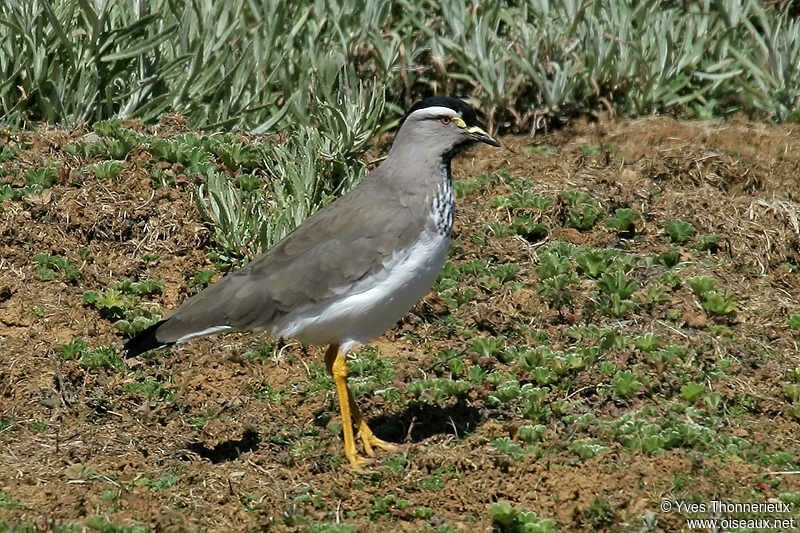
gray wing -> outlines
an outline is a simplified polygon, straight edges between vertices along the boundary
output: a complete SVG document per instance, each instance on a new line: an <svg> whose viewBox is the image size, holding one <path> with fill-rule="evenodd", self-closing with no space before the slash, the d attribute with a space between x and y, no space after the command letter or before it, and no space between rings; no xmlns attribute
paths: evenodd
<svg viewBox="0 0 800 533"><path fill-rule="evenodd" d="M240 270L230 274L182 304L175 313L159 325L155 334L158 342L167 343L214 328L227 326L234 329L266 329L276 318L310 303L322 303L343 294L355 283L378 270L395 249L409 245L422 229L423 219L408 206L425 202L400 201L390 188L369 178L347 195L323 208L307 220L270 250Z"/></svg>

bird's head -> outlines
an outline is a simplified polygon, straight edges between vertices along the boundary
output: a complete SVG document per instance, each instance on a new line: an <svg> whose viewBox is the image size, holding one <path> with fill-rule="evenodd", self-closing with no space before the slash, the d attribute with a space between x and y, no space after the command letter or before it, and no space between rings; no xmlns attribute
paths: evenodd
<svg viewBox="0 0 800 533"><path fill-rule="evenodd" d="M495 146L500 146L499 142L478 125L476 112L471 106L460 100L452 97L435 96L426 98L418 102L407 112L395 137L393 149L399 144L414 147L416 153L425 152L442 158L447 162L457 154L478 142L482 142Z"/></svg>

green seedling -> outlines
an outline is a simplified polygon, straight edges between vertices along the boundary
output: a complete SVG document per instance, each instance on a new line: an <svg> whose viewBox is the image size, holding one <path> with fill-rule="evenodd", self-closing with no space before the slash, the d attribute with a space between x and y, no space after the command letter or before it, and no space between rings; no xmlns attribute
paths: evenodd
<svg viewBox="0 0 800 533"><path fill-rule="evenodd" d="M109 160L96 163L91 168L93 173L98 180L106 180L116 178L121 173L124 168L124 162L122 161Z"/></svg>
<svg viewBox="0 0 800 533"><path fill-rule="evenodd" d="M545 144L541 145L536 145L526 146L525 149L528 153L533 154L545 154L551 151L552 147L548 145Z"/></svg>
<svg viewBox="0 0 800 533"><path fill-rule="evenodd" d="M374 495L370 497L371 508L367 512L369 517L374 520L382 515L390 516L400 514L396 511L404 511L413 507L413 503L405 499L399 498L392 494L384 496Z"/></svg>
<svg viewBox="0 0 800 533"><path fill-rule="evenodd" d="M508 263L504 264L498 265L492 270L492 274L502 283L507 283L516 279L521 269L520 265L513 263Z"/></svg>
<svg viewBox="0 0 800 533"><path fill-rule="evenodd" d="M120 319L114 322L114 326L119 330L128 336L132 337L148 328L161 320L161 314L153 314L149 316L138 315L127 319Z"/></svg>
<svg viewBox="0 0 800 533"><path fill-rule="evenodd" d="M550 229L546 224L539 222L534 222L533 218L529 215L518 215L513 218L511 226L511 231L515 234L520 236L531 242L539 241L548 235Z"/></svg>
<svg viewBox="0 0 800 533"><path fill-rule="evenodd" d="M519 427L517 431L517 438L529 444L532 444L543 440L546 428L545 426L541 424L535 425L524 425Z"/></svg>
<svg viewBox="0 0 800 533"><path fill-rule="evenodd" d="M61 357L67 360L75 359L82 355L85 349L89 347L89 342L81 338L77 338L69 343L60 346L58 350Z"/></svg>
<svg viewBox="0 0 800 533"><path fill-rule="evenodd" d="M508 237L516 234L516 231L510 226L504 223L500 222L490 222L485 226L485 230L492 235L496 237Z"/></svg>
<svg viewBox="0 0 800 533"><path fill-rule="evenodd" d="M494 528L500 533L554 533L558 530L556 522L550 519L542 519L535 513L531 511L524 511L516 509L508 501L503 501L492 504L491 511L492 520Z"/></svg>
<svg viewBox="0 0 800 533"><path fill-rule="evenodd" d="M618 233L631 235L635 233L635 222L641 218L639 211L628 208L617 208L615 212L614 216L609 218L604 222L606 226L617 231Z"/></svg>
<svg viewBox="0 0 800 533"><path fill-rule="evenodd" d="M613 262L615 257L615 251L606 249L585 249L578 251L575 255L576 261L584 274L592 278L597 278L603 274L609 269Z"/></svg>
<svg viewBox="0 0 800 533"><path fill-rule="evenodd" d="M50 167L43 167L27 171L25 175L26 182L32 192L39 192L54 185L56 183L58 176L58 172L56 168Z"/></svg>
<svg viewBox="0 0 800 533"><path fill-rule="evenodd" d="M59 277L64 280L73 283L79 279L80 273L76 265L63 256L40 253L33 256L36 266L36 272L40 280L47 281L55 279Z"/></svg>
<svg viewBox="0 0 800 533"><path fill-rule="evenodd" d="M215 273L214 270L208 269L197 269L188 282L188 286L193 289L200 290L208 286L210 283Z"/></svg>
<svg viewBox="0 0 800 533"><path fill-rule="evenodd" d="M702 296L701 305L706 312L713 315L724 316L728 316L735 315L738 310L738 305L735 299L728 291L708 291Z"/></svg>
<svg viewBox="0 0 800 533"><path fill-rule="evenodd" d="M510 207L513 209L517 209L541 211L545 211L550 209L554 202L553 198L533 193L533 191L525 190L523 191L514 192L510 197Z"/></svg>
<svg viewBox="0 0 800 533"><path fill-rule="evenodd" d="M473 301L477 295L477 289L467 286L465 287L454 287L441 291L439 295L451 311L454 311L465 304Z"/></svg>
<svg viewBox="0 0 800 533"><path fill-rule="evenodd" d="M670 250L658 254L655 258L655 263L665 266L667 268L672 268L678 264L680 260L680 253L676 250Z"/></svg>
<svg viewBox="0 0 800 533"><path fill-rule="evenodd" d="M110 286L112 290L117 290L125 294L140 296L148 296L162 293L164 288L164 284L162 281L150 279L146 279L138 282L128 280L117 282Z"/></svg>
<svg viewBox="0 0 800 533"><path fill-rule="evenodd" d="M127 312L134 306L137 301L133 296L126 295L119 291L114 289L109 289L100 293L93 291L86 291L83 295L83 304L96 308L104 318L111 320L119 320L123 318Z"/></svg>
<svg viewBox="0 0 800 533"><path fill-rule="evenodd" d="M612 153L618 151L618 145L612 143L610 144L593 145L583 144L581 145L580 149L583 155L590 156L597 155L601 153Z"/></svg>
<svg viewBox="0 0 800 533"><path fill-rule="evenodd" d="M414 398L436 404L440 404L451 400L455 397L462 396L472 388L473 384L468 381L462 380L454 380L446 378L435 378L411 382L406 388L406 392Z"/></svg>
<svg viewBox="0 0 800 533"><path fill-rule="evenodd" d="M706 389L704 385L699 383L693 382L689 382L681 387L681 398L692 404L704 396L706 392Z"/></svg>
<svg viewBox="0 0 800 533"><path fill-rule="evenodd" d="M238 170L244 168L250 169L259 165L260 159L260 154L258 149L233 140L229 140L212 144L211 150L216 156L220 158L225 166L232 170Z"/></svg>
<svg viewBox="0 0 800 533"><path fill-rule="evenodd" d="M349 380L352 393L357 396L375 392L381 390L390 396L394 396L397 391L393 386L387 393L387 386L395 379L395 369L391 360L380 356L376 349L364 349L355 358L348 362Z"/></svg>
<svg viewBox="0 0 800 533"><path fill-rule="evenodd" d="M87 291L83 293L83 304L97 309L101 316L114 322L115 327L127 335L131 337L160 320L160 314L138 307L140 297L158 294L163 291L164 283L156 280L146 280L135 282L127 280L115 283L103 292Z"/></svg>
<svg viewBox="0 0 800 533"><path fill-rule="evenodd" d="M518 381L513 380L509 380L497 386L495 390L487 398L489 405L498 406L504 405L518 397L520 393L520 385Z"/></svg>
<svg viewBox="0 0 800 533"><path fill-rule="evenodd" d="M547 251L540 251L537 255L540 263L535 267L536 272L542 279L538 291L548 302L553 308L558 309L571 304L572 300L572 292L566 288L577 280L577 275L572 269L569 259Z"/></svg>
<svg viewBox="0 0 800 533"><path fill-rule="evenodd" d="M129 392L139 394L149 399L155 399L169 401L174 401L174 393L164 386L171 383L171 378L165 381L161 381L153 379L147 379L139 382L130 383L125 389Z"/></svg>
<svg viewBox="0 0 800 533"><path fill-rule="evenodd" d="M566 226L582 231L590 230L602 217L603 213L597 205L587 203L583 203L569 207L566 220Z"/></svg>
<svg viewBox="0 0 800 533"><path fill-rule="evenodd" d="M455 194L457 199L461 199L466 197L474 192L478 191L482 188L480 182L476 179L462 179L454 181L453 186Z"/></svg>
<svg viewBox="0 0 800 533"><path fill-rule="evenodd" d="M526 446L524 447L514 442L508 437L502 437L496 439L491 442L491 445L500 452L505 454L512 458L513 460L518 461L530 453L540 454L541 450L538 446L532 445Z"/></svg>
<svg viewBox="0 0 800 533"><path fill-rule="evenodd" d="M790 328L791 329L796 331L800 330L800 314L793 314L789 316L788 324Z"/></svg>
<svg viewBox="0 0 800 533"><path fill-rule="evenodd" d="M473 259L461 266L460 271L464 274L468 275L477 276L484 274L488 271L488 267L489 261L480 259Z"/></svg>
<svg viewBox="0 0 800 533"><path fill-rule="evenodd" d="M673 219L666 222L665 226L665 230L671 241L677 244L683 244L689 241L696 231L693 225L679 219Z"/></svg>
<svg viewBox="0 0 800 533"><path fill-rule="evenodd" d="M609 448L600 444L594 439L579 439L572 442L568 449L580 457L580 458L585 460L608 452Z"/></svg>
<svg viewBox="0 0 800 533"><path fill-rule="evenodd" d="M712 315L723 316L730 316L735 315L738 310L738 305L732 294L727 291L719 291L715 290L715 281L707 277L695 277L688 280L690 286L700 302L701 305L706 312Z"/></svg>
<svg viewBox="0 0 800 533"><path fill-rule="evenodd" d="M714 279L704 276L699 277L694 277L689 279L688 282L689 286L698 298L702 299L706 293L715 290L716 285Z"/></svg>
<svg viewBox="0 0 800 533"><path fill-rule="evenodd" d="M153 479L146 477L139 478L133 483L137 486L148 486L152 491L165 490L170 488L177 484L181 477L181 476L173 472L168 472L163 474L157 479Z"/></svg>
<svg viewBox="0 0 800 533"><path fill-rule="evenodd" d="M640 350L644 352L650 353L660 348L661 344L661 339L656 334L649 333L639 337L634 337L632 340L634 345Z"/></svg>
<svg viewBox="0 0 800 533"><path fill-rule="evenodd" d="M468 344L471 350L482 356L490 357L498 354L506 339L502 336L497 337L493 336L488 336L484 337L475 337L469 340Z"/></svg>
<svg viewBox="0 0 800 533"><path fill-rule="evenodd" d="M21 503L13 497L11 493L3 491L0 491L0 508L5 508L24 507ZM0 526L4 523L0 522Z"/></svg>
<svg viewBox="0 0 800 533"><path fill-rule="evenodd" d="M600 496L596 496L591 505L587 511L585 516L587 521L592 525L595 530L600 530L614 523L616 514L613 507L609 501Z"/></svg>
<svg viewBox="0 0 800 533"><path fill-rule="evenodd" d="M719 248L718 241L719 240L718 236L711 234L702 234L697 237L697 241L695 245L695 249L702 251L708 251L712 253L717 252Z"/></svg>
<svg viewBox="0 0 800 533"><path fill-rule="evenodd" d="M639 378L635 374L630 371L624 371L619 373L612 379L611 384L613 390L615 394L623 398L629 398L635 395L638 391L641 385Z"/></svg>
<svg viewBox="0 0 800 533"><path fill-rule="evenodd" d="M673 272L664 272L658 279L667 289L672 291L676 290L681 287L682 283L682 279L677 273Z"/></svg>
<svg viewBox="0 0 800 533"><path fill-rule="evenodd" d="M560 196L567 205L566 221L564 225L583 231L591 229L603 216L603 212L597 200L587 193L577 190L563 191Z"/></svg>
<svg viewBox="0 0 800 533"><path fill-rule="evenodd" d="M619 269L612 274L604 273L601 278L597 283L598 288L604 293L608 295L617 295L622 299L627 299L637 290L638 286L635 280L629 279L623 270Z"/></svg>
<svg viewBox="0 0 800 533"><path fill-rule="evenodd" d="M81 356L78 362L81 366L91 369L106 369L114 372L123 368L124 363L117 354L113 347L109 346L101 346L93 350L85 349L81 352Z"/></svg>

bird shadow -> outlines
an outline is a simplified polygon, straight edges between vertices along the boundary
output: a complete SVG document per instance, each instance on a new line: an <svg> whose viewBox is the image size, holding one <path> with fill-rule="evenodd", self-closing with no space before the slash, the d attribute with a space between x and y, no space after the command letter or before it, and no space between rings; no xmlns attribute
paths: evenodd
<svg viewBox="0 0 800 533"><path fill-rule="evenodd" d="M197 442L188 444L186 448L190 451L214 463L220 463L234 460L244 453L256 450L260 442L260 439L257 432L252 429L247 429L243 434L241 439L231 440L222 442L211 448L207 447L202 443Z"/></svg>
<svg viewBox="0 0 800 533"><path fill-rule="evenodd" d="M454 434L459 438L469 434L476 429L481 419L479 408L468 406L464 399L460 398L455 404L445 407L417 402L410 404L405 411L391 415L383 415L370 419L369 424L378 437L391 442L420 442L438 434Z"/></svg>

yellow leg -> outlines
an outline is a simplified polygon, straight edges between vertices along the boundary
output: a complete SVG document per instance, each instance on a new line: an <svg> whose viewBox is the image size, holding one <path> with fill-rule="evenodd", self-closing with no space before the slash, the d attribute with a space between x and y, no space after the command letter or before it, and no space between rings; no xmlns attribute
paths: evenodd
<svg viewBox="0 0 800 533"><path fill-rule="evenodd" d="M364 446L365 452L370 456L374 456L373 447L377 447L387 451L397 451L397 446L377 438L369 427L366 421L361 415L360 411L351 393L349 393L349 401L354 423L358 429L358 434Z"/></svg>
<svg viewBox="0 0 800 533"><path fill-rule="evenodd" d="M394 445L385 442L375 436L363 418L352 395L347 387L347 366L345 356L339 352L338 345L330 345L325 355L326 366L334 381L337 391L343 428L345 455L352 466L359 470L365 461L358 455L355 444L353 430L353 423L358 427L358 434L364 445L366 453L370 456L374 455L373 446L389 451L397 449Z"/></svg>

